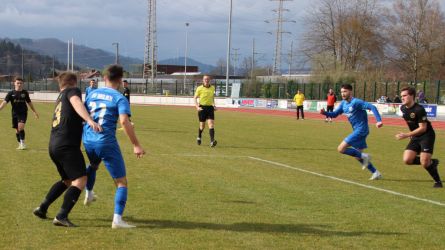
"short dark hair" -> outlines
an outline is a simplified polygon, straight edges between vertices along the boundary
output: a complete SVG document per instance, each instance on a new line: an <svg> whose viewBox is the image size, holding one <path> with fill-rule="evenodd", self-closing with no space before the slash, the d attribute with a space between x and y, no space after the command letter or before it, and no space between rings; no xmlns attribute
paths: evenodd
<svg viewBox="0 0 445 250"><path fill-rule="evenodd" d="M14 78L14 82L17 81L19 81L24 82L23 78L19 77L19 76L15 77Z"/></svg>
<svg viewBox="0 0 445 250"><path fill-rule="evenodd" d="M128 83L128 81L127 80L123 80L123 83Z"/></svg>
<svg viewBox="0 0 445 250"><path fill-rule="evenodd" d="M350 84L342 84L341 87L342 89L346 89L352 91L353 89L352 85Z"/></svg>
<svg viewBox="0 0 445 250"><path fill-rule="evenodd" d="M408 91L408 95L415 96L416 96L416 90L415 88L410 86L405 86L407 87L404 87L400 90L401 92L406 91Z"/></svg>
<svg viewBox="0 0 445 250"><path fill-rule="evenodd" d="M67 87L65 86L73 87L77 85L77 75L71 72L64 72L58 76L58 80L60 88Z"/></svg>
<svg viewBox="0 0 445 250"><path fill-rule="evenodd" d="M115 64L114 64L107 67L104 72L104 75L108 77L108 79L112 82L122 79L123 75L123 67L119 65Z"/></svg>

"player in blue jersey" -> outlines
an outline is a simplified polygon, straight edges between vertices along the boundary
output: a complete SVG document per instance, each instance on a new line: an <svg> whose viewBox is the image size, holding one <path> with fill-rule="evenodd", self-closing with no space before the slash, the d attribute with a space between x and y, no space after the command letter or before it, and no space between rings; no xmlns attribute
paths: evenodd
<svg viewBox="0 0 445 250"><path fill-rule="evenodd" d="M374 105L352 96L352 86L349 84L344 84L341 88L341 95L343 100L339 106L332 112L326 112L323 108L320 113L328 117L334 118L343 113L346 115L353 128L353 132L344 139L337 148L338 152L344 154L354 157L362 164L363 169L367 168L372 174L370 180L376 180L382 178L381 174L373 165L370 161L370 156L362 151L367 148L366 139L369 133L368 119L366 110L371 110L377 120L376 127L380 129L383 125L380 115L377 109Z"/></svg>
<svg viewBox="0 0 445 250"><path fill-rule="evenodd" d="M127 224L122 218L127 198L127 184L125 164L116 137L116 123L119 121L134 147L134 154L140 159L145 153L136 136L132 125L129 119L131 115L129 102L117 89L120 87L123 75L123 68L118 65L112 65L106 68L104 75L105 83L105 88L100 88L91 93L86 99L85 105L90 113L94 121L100 124L103 130L101 133L95 133L87 123L84 127L83 138L84 146L88 157L90 161L90 165L87 170L87 187L92 191L92 173L96 171L99 164L103 161L108 171L114 180L117 187L115 195L115 207L112 228L131 228L136 226Z"/></svg>
<svg viewBox="0 0 445 250"><path fill-rule="evenodd" d="M89 88L88 86L85 90L85 100L86 98L93 90L97 89L96 81L93 79L91 79L89 83Z"/></svg>

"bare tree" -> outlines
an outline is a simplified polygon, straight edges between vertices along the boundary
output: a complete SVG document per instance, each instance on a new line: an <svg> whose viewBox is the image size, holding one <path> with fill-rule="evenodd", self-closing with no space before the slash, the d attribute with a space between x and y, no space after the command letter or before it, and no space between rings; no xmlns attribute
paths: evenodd
<svg viewBox="0 0 445 250"><path fill-rule="evenodd" d="M432 79L434 73L438 70L436 66L442 58L438 57L438 51L445 46L444 34L445 24L444 17L440 10L439 3L435 0L397 0L387 18L387 25L386 34L390 43L388 43L387 52L390 59L403 71L407 73L408 78L418 82L419 78L424 78Z"/></svg>

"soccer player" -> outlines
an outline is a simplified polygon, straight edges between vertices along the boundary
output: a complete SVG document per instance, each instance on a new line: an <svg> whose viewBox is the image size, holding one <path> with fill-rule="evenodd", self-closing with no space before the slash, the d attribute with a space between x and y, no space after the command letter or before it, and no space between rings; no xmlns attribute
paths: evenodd
<svg viewBox="0 0 445 250"><path fill-rule="evenodd" d="M93 90L97 89L97 85L95 80L93 79L91 79L89 83L89 88L88 86L85 90L85 100L86 98Z"/></svg>
<svg viewBox="0 0 445 250"><path fill-rule="evenodd" d="M132 125L129 119L131 113L128 101L118 90L121 84L123 73L123 68L118 65L111 65L104 71L105 87L94 91L87 98L85 104L93 119L102 126L103 132L99 133L95 133L89 124L84 124L83 141L86 152L90 162L90 166L87 172L88 177L87 184L87 189L93 190L94 179L90 177L96 170L102 160L114 181L117 187L114 202L115 206L112 224L112 228L131 228L136 226L127 224L122 218L127 199L127 182L125 165L121 151L116 138L116 124L118 120L133 145L133 152L140 159L145 153L136 136ZM91 193L87 193L86 200L91 200L95 197L90 197Z"/></svg>
<svg viewBox="0 0 445 250"><path fill-rule="evenodd" d="M6 106L8 102L11 102L12 110L12 126L16 131L16 138L19 144L17 150L22 150L26 149L25 138L25 126L27 119L28 110L28 106L30 107L34 114L37 120L39 116L32 103L30 99L28 91L23 89L23 85L24 83L22 78L16 77L14 83L14 90L8 92L4 100L0 105L0 111Z"/></svg>
<svg viewBox="0 0 445 250"><path fill-rule="evenodd" d="M214 119L214 112L216 109L214 98L215 92L215 87L211 83L211 76L207 75L203 75L203 84L197 88L195 92L194 99L195 106L198 112L199 124L199 131L197 139L197 144L201 146L202 138L202 133L205 128L205 124L207 120L209 128L210 141L210 146L214 148L217 144L217 141L215 140ZM198 97L199 99L199 104L198 101Z"/></svg>
<svg viewBox="0 0 445 250"><path fill-rule="evenodd" d="M128 87L128 82L129 81L125 80L123 82L123 95L127 98L128 102L129 104L130 102L130 89Z"/></svg>
<svg viewBox="0 0 445 250"><path fill-rule="evenodd" d="M296 110L297 120L299 120L299 114L301 110L302 120L304 120L304 118L303 103L305 99L305 98L304 94L299 90L298 90L294 97L294 101L296 106Z"/></svg>
<svg viewBox="0 0 445 250"><path fill-rule="evenodd" d="M335 103L337 100L336 96L333 91L334 90L330 88L327 95L327 112L332 112L334 111L334 107ZM332 122L332 118L328 117L326 117L325 122Z"/></svg>
<svg viewBox="0 0 445 250"><path fill-rule="evenodd" d="M72 73L64 72L59 77L59 81L60 93L57 99L54 112L51 132L49 146L49 154L57 169L61 178L53 184L42 203L33 212L35 216L43 219L47 218L46 214L49 206L59 197L65 192L63 203L58 213L53 220L53 224L57 226L72 227L76 226L68 219L68 215L76 203L81 193L85 186L86 180L85 161L80 148L82 135L83 119L92 127L94 131L100 131L101 127L92 120L82 102L80 89L76 87L77 81L77 76Z"/></svg>
<svg viewBox="0 0 445 250"><path fill-rule="evenodd" d="M415 103L416 91L413 87L404 87L401 91L402 104L401 109L403 114L403 118L406 122L409 128L410 132L406 133L401 132L396 135L396 139L400 140L410 138L410 140L403 154L403 161L408 165L421 165L431 176L435 182L433 186L435 188L443 188L442 182L437 169L439 161L438 159L432 159L433 149L434 151L435 135L434 130L430 122L427 118L426 112L423 106Z"/></svg>
<svg viewBox="0 0 445 250"><path fill-rule="evenodd" d="M337 149L339 153L345 154L356 158L362 165L363 169L367 168L372 174L370 180L376 180L382 178L381 174L373 165L370 161L370 156L362 151L367 148L366 139L369 133L368 119L366 110L371 110L373 113L377 121L376 126L378 128L382 127L383 125L380 115L377 109L374 105L352 96L352 86L349 84L343 84L341 88L341 95L343 100L337 108L332 112L326 112L323 108L320 113L328 117L334 118L343 113L346 115L354 131L341 142Z"/></svg>

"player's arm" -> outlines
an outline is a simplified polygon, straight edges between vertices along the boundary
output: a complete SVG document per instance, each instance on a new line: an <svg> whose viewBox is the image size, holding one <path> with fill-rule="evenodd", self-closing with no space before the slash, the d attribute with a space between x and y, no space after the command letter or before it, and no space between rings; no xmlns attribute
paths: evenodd
<svg viewBox="0 0 445 250"><path fill-rule="evenodd" d="M426 132L427 130L427 123L425 122L423 122L418 124L419 126L418 128L414 130L407 133L400 132L397 134L396 135L396 139L401 140L406 138L410 138L411 137L420 135Z"/></svg>
<svg viewBox="0 0 445 250"><path fill-rule="evenodd" d="M93 130L97 132L101 132L102 131L102 127L91 118L83 103L79 96L75 95L74 95L69 98L69 100L70 102L76 112L82 119L88 123Z"/></svg>
<svg viewBox="0 0 445 250"><path fill-rule="evenodd" d="M343 113L343 103L342 103L332 112L326 112L323 107L320 111L320 114L324 115L330 118L335 118L339 115Z"/></svg>
<svg viewBox="0 0 445 250"><path fill-rule="evenodd" d="M1 104L0 105L0 110L1 110L7 105L7 101L3 100Z"/></svg>
<svg viewBox="0 0 445 250"><path fill-rule="evenodd" d="M213 100L213 103L214 111L218 110L216 108L215 96L216 88L215 91L213 93L213 98L212 96Z"/></svg>
<svg viewBox="0 0 445 250"><path fill-rule="evenodd" d="M199 96L198 90L196 90L194 97L193 96L195 106L198 111L201 111L202 109L199 105L198 101L197 100Z"/></svg>
<svg viewBox="0 0 445 250"><path fill-rule="evenodd" d="M31 101L27 103L30 108L33 112L37 120L38 118L39 120L39 116L32 102Z"/></svg>
<svg viewBox="0 0 445 250"><path fill-rule="evenodd" d="M383 124L382 119L376 106L370 103L366 102L363 103L363 108L366 109L371 110L373 114L376 119L376 127L379 128L383 126Z"/></svg>
<svg viewBox="0 0 445 250"><path fill-rule="evenodd" d="M120 114L119 117L120 123L125 132L133 145L134 149L134 153L136 157L141 158L145 153L144 149L143 149L138 140L136 136L135 132L128 115L126 114Z"/></svg>

